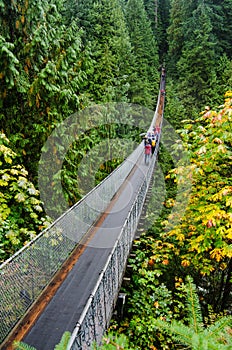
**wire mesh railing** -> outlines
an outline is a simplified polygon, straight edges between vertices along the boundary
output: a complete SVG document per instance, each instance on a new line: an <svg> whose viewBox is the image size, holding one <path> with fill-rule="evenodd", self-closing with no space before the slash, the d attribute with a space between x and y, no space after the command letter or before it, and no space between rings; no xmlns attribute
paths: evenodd
<svg viewBox="0 0 232 350"><path fill-rule="evenodd" d="M38 236L26 246L0 266L0 300L1 304L0 317L0 344L4 342L7 337L16 325L26 313L31 306L50 282L53 277L67 259L89 229L106 209L112 198L125 180L140 156L143 149L141 143L128 158L109 176L91 191L81 200L66 212Z"/></svg>
<svg viewBox="0 0 232 350"><path fill-rule="evenodd" d="M154 168L157 156L159 140L154 154L152 158L146 175L138 191L135 199L123 226L119 236L105 265L99 277L95 287L89 298L85 308L73 332L69 343L68 350L89 350L94 342L95 342L99 345L106 330L109 324L113 310L116 304L117 297L122 281L125 270L127 260L133 240L146 195Z"/></svg>
<svg viewBox="0 0 232 350"><path fill-rule="evenodd" d="M32 241L0 266L0 300L1 304L0 315L0 344L2 344L50 282L53 277L88 231L106 209L112 199L131 171L144 151L142 142L127 159L109 176L91 191L81 200L55 221L50 227L45 230ZM89 349L89 344L93 341L99 342L108 324L117 296L125 268L127 258L148 187L157 155L158 145L149 167L146 178L141 186L117 241L94 290L87 304L76 329L73 333L70 349ZM151 124L155 126L156 111L155 116Z"/></svg>
<svg viewBox="0 0 232 350"><path fill-rule="evenodd" d="M118 238L104 267L82 313L73 332L68 346L68 350L90 350L93 343L101 344L102 338L109 325L113 310L116 304L117 297L119 292L125 270L128 257L145 199L154 169L158 154L160 139L159 133L154 154L151 159L147 173L136 195L135 199L122 228ZM162 127L164 103L164 97L160 91L158 98L156 109L150 128L151 129L158 123L161 131Z"/></svg>

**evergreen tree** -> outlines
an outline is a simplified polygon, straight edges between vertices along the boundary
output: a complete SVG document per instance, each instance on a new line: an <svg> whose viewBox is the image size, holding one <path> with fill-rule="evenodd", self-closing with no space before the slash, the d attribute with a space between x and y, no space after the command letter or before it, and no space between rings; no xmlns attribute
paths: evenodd
<svg viewBox="0 0 232 350"><path fill-rule="evenodd" d="M129 86L129 81L131 73L132 58L131 51L131 47L123 11L120 0L114 0L110 1L104 0L97 1L90 0L86 1L78 1L71 4L72 14L68 14L69 18L75 16L78 23L85 33L85 42L90 43L92 50L94 62L95 62L94 69L88 84L88 92L92 95L95 102L122 101L127 100L127 94Z"/></svg>
<svg viewBox="0 0 232 350"><path fill-rule="evenodd" d="M173 340L183 346L193 350L229 350L232 344L232 340L230 335L232 322L231 316L228 316L221 318L207 328L204 326L199 299L197 294L197 290L191 277L187 276L187 283L184 289L186 290L187 298L188 326L184 324L184 322L173 320L170 324L164 320L158 319L154 321L157 328L172 336Z"/></svg>
<svg viewBox="0 0 232 350"><path fill-rule="evenodd" d="M159 78L158 71L158 65L157 43L154 37L149 19L145 10L143 0L128 0L126 8L126 13L127 23L135 61L134 67L134 76L130 92L131 94L131 101L135 103L145 104L145 106L153 108L154 106L154 99L156 96L155 91L157 90Z"/></svg>
<svg viewBox="0 0 232 350"><path fill-rule="evenodd" d="M225 91L232 90L232 60L228 58L226 54L222 54L217 60L215 65L216 75L216 80L214 86L214 90L215 96L218 96L218 101L222 101L220 102L223 103L223 98L220 94Z"/></svg>
<svg viewBox="0 0 232 350"><path fill-rule="evenodd" d="M210 9L202 2L193 13L191 20L189 23L189 30L185 33L188 40L184 42L182 53L182 55L177 64L177 71L179 79L179 94L187 110L198 108L203 105L212 102L214 97L213 95L212 82L214 81L215 73L215 53L214 49L215 45L215 41L212 32L212 27L209 15Z"/></svg>
<svg viewBox="0 0 232 350"><path fill-rule="evenodd" d="M232 58L232 4L232 0L224 0L226 1L218 0L212 0L207 2L213 10L210 15L213 26L213 31L217 39L217 54L221 56L223 53L227 54L230 59Z"/></svg>
<svg viewBox="0 0 232 350"><path fill-rule="evenodd" d="M168 48L168 71L170 76L177 77L176 65L182 54L183 47L185 43L186 37L186 32L189 27L189 19L192 15L193 10L195 10L197 5L197 1L190 1L186 2L185 0L171 0L170 17L170 22L169 26L167 30L169 50Z"/></svg>
<svg viewBox="0 0 232 350"><path fill-rule="evenodd" d="M221 26L222 34L220 38L219 37L219 42L223 48L223 52L224 52L228 55L231 60L232 58L232 1L230 0L223 0L225 1L221 1L222 5L223 12L222 17L224 19L223 24L222 28Z"/></svg>
<svg viewBox="0 0 232 350"><path fill-rule="evenodd" d="M123 12L118 0L113 0L110 2L106 0L102 0L94 4L94 14L92 24L94 27L94 39L91 43L93 48L94 56L96 62L94 75L93 76L93 81L90 82L90 89L93 89L97 95L97 100L107 101L112 100L118 102L126 99L129 86L128 84L131 71L130 66L132 62L131 46L125 20Z"/></svg>
<svg viewBox="0 0 232 350"><path fill-rule="evenodd" d="M169 14L170 0L145 0L144 3L145 7L149 20L150 20L152 29L158 46L159 58L160 62L163 63L164 59L168 49L167 42L167 28L169 24Z"/></svg>
<svg viewBox="0 0 232 350"><path fill-rule="evenodd" d="M201 0L195 1L171 0L170 24L168 30L168 42L169 46L168 63L168 71L171 76L178 80L179 72L176 68L178 62L182 58L182 54L186 56L186 48L191 45L188 44L194 42L193 35L196 35L196 28L203 27L205 19L205 28L207 25L211 27L210 32L206 29L209 35L207 41L213 43L215 48L213 55L214 57L214 67L225 53L231 60L231 40L232 36L231 19L231 11L232 5L231 0L224 1L218 0L213 0L203 1ZM216 74L212 71L211 82L212 86L224 84L222 83L220 73L219 75L220 67ZM212 99L220 99L220 96L212 90L211 96L215 94L215 97L209 97ZM200 45L201 43L199 39L194 46L202 47L204 51L208 48ZM203 18L201 18L199 8L204 8ZM195 57L188 57L190 66ZM210 61L212 51L210 49ZM202 40L205 42L206 38Z"/></svg>
<svg viewBox="0 0 232 350"><path fill-rule="evenodd" d="M1 99L0 112L4 131L21 154L22 160L28 169L35 176L41 147L52 129L56 123L82 107L85 102L83 88L87 79L86 74L91 62L87 48L82 48L81 37L81 32L73 21L67 28L63 22L62 12L63 8L63 0L56 0L51 4L47 1L36 0L17 3L3 0L1 8L1 32L5 34L0 40L1 49L0 76L0 93Z"/></svg>
<svg viewBox="0 0 232 350"><path fill-rule="evenodd" d="M79 26L83 29L85 29L87 39L88 38L92 35L94 35L94 27L92 24L92 18L94 10L94 0L66 0L65 3L65 15L67 23L73 20L73 19L77 20Z"/></svg>

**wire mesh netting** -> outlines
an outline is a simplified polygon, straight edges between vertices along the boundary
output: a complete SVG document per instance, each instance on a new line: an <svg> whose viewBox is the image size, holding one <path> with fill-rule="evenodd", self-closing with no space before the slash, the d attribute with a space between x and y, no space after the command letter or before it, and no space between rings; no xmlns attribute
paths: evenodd
<svg viewBox="0 0 232 350"><path fill-rule="evenodd" d="M113 197L123 183L140 156L142 151L141 144L116 170L82 199L59 218L47 229L41 233L38 237L22 249L11 258L0 266L0 300L1 304L0 317L0 343L4 342L6 338L17 323L25 314L51 280L54 275L58 271L87 232L105 210Z"/></svg>
<svg viewBox="0 0 232 350"><path fill-rule="evenodd" d="M157 154L157 149L154 157L153 157L148 170L147 176L142 183L133 204L120 233L119 237L103 270L103 271L99 277L95 290L93 291L72 335L68 348L70 350L89 350L94 342L100 344L103 335L109 324L116 301L117 297L122 281L125 270L127 260L133 240L134 235L142 209L145 198L156 160Z"/></svg>

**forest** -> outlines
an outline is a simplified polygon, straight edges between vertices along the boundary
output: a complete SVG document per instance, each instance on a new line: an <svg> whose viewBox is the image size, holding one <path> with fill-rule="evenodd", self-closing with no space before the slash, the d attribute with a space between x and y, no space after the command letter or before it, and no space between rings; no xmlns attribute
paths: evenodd
<svg viewBox="0 0 232 350"><path fill-rule="evenodd" d="M93 106L114 103L128 103L155 110L162 65L166 70L166 95L164 116L182 140L189 162L187 167L174 163L169 151L161 144L159 154L159 166L165 180L165 191L161 210L156 209L157 196L163 192L158 173L154 175L154 184L146 215L149 226L133 244L133 257L129 259L131 284L123 289L127 296L123 318L112 321L102 349L139 349L166 350L181 349L232 349L232 176L232 0L52 0L0 0L0 254L0 263L5 261L36 236L55 219L45 210L40 194L38 174L41 154L48 138L69 116ZM99 109L99 123L77 137L64 157L61 167L50 184L54 196L61 196L56 182L61 179L62 191L68 206L72 206L85 194L76 175L81 160L104 139L139 140L143 124L131 127L125 118L107 124ZM123 156L102 162L95 176L95 185L120 164ZM187 180L191 181L191 191L178 195L177 184ZM63 152L58 140L53 149L54 163L58 152ZM84 168L81 178L88 177L89 169ZM172 150L178 154L178 143L172 145ZM183 197L188 201L182 215ZM55 216L62 214L62 208L57 208Z"/></svg>

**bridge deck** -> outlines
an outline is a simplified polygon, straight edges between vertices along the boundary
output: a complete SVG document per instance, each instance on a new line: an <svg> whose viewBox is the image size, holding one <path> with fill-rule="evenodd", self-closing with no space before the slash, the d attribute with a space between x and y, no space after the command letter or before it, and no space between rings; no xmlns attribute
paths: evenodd
<svg viewBox="0 0 232 350"><path fill-rule="evenodd" d="M22 340L23 341L39 350L52 350L60 340L64 332L68 331L72 332L81 314L101 272L120 232L140 186L146 175L148 167L144 165L144 159L142 156L111 203L107 213L104 213L102 218L94 229L79 258L67 276L43 311Z"/></svg>

